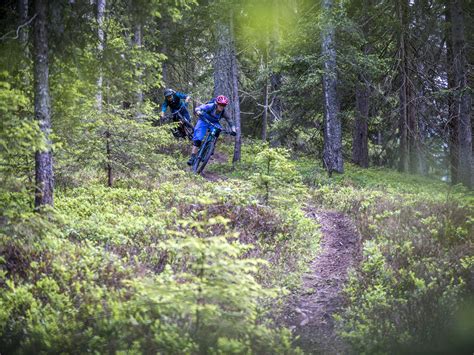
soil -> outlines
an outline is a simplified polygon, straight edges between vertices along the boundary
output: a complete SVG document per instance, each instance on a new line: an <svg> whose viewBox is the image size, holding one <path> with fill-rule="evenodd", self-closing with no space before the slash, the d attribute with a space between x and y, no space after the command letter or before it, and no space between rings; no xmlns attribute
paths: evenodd
<svg viewBox="0 0 474 355"><path fill-rule="evenodd" d="M220 163L222 164L228 162L228 156L224 153L220 152L216 149L210 160L204 170L201 174L202 177L209 181L215 181L224 180L228 179L225 176L218 173L209 171L207 170L211 164L216 163Z"/></svg>
<svg viewBox="0 0 474 355"><path fill-rule="evenodd" d="M349 217L339 212L314 210L308 212L308 215L318 220L321 226L322 234L321 249L319 255L311 263L308 271L303 277L303 285L299 290L290 296L284 312L284 321L294 335L298 337L295 344L310 354L343 354L350 353L350 350L337 335L335 331L333 315L339 311L344 304L344 298L342 292L350 268L356 267L361 257L361 244L360 237L353 223Z"/></svg>

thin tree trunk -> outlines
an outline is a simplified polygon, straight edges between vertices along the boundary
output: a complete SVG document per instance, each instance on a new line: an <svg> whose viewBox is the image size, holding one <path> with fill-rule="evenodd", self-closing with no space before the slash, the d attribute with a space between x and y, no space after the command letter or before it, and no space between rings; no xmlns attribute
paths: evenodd
<svg viewBox="0 0 474 355"><path fill-rule="evenodd" d="M138 87L136 93L136 108L137 106L136 118L140 119L142 116L140 109L142 106L144 97L142 89L143 79L141 74L139 74L138 81ZM137 50L141 50L143 44L142 33L142 26L140 23L136 23L134 31L134 38L133 43ZM140 62L137 66L138 70L142 70L142 65Z"/></svg>
<svg viewBox="0 0 474 355"><path fill-rule="evenodd" d="M367 168L369 164L368 151L368 129L370 88L367 82L369 75L368 71L365 71L359 74L359 79L356 85L356 114L353 132L352 155L352 162L362 167ZM368 15L369 7L372 5L370 0L365 0L363 3L363 10L364 14L362 20L363 21L362 30L366 39L369 35L369 22ZM363 45L362 51L365 57L371 52L371 45L367 43Z"/></svg>
<svg viewBox="0 0 474 355"><path fill-rule="evenodd" d="M19 22L18 26L24 25L28 20L28 0L18 0ZM28 45L29 33L28 26L23 26L20 31L19 34L19 39L21 44L25 47L25 51L27 51L28 50L27 45Z"/></svg>
<svg viewBox="0 0 474 355"><path fill-rule="evenodd" d="M449 92L448 101L448 118L449 140L449 157L450 167L451 183L456 184L459 182L458 175L459 156L458 123L459 118L456 113L453 96L453 92L455 87L455 81L453 69L453 47L451 29L450 0L446 0L445 7L446 25L446 37L447 59L447 69L446 69L448 80L448 88Z"/></svg>
<svg viewBox="0 0 474 355"><path fill-rule="evenodd" d="M356 85L356 116L353 134L352 157L352 162L362 167L367 168L369 163L368 160L368 127L369 105L369 88L367 84L363 82L362 78Z"/></svg>
<svg viewBox="0 0 474 355"><path fill-rule="evenodd" d="M112 188L113 182L112 159L111 142L111 135L109 130L107 129L105 133L106 143L106 153L107 161L106 165L107 177L107 186Z"/></svg>
<svg viewBox="0 0 474 355"><path fill-rule="evenodd" d="M399 66L401 83L399 95L400 103L399 132L399 156L400 156L398 169L402 172L409 172L408 124L408 81L406 47L405 29L406 7L406 0L400 0L398 3L398 11L400 26L400 62Z"/></svg>
<svg viewBox="0 0 474 355"><path fill-rule="evenodd" d="M168 31L169 25L166 17L162 18L159 24L160 35L161 41L160 52L166 56L168 56L167 40L168 36ZM167 59L161 63L162 82L163 82L162 88L168 87L170 81L168 64L167 63Z"/></svg>
<svg viewBox="0 0 474 355"><path fill-rule="evenodd" d="M265 78L263 91L264 101L264 109L262 117L262 141L267 141L268 116L269 93L268 80L268 57L265 53L263 60L263 64L262 66L265 72Z"/></svg>
<svg viewBox="0 0 474 355"><path fill-rule="evenodd" d="M99 76L97 80L97 92L96 96L97 106L99 113L102 113L103 99L103 74L102 69L104 46L105 48L104 23L106 3L106 0L97 0L97 12L98 34L98 44L99 66Z"/></svg>
<svg viewBox="0 0 474 355"><path fill-rule="evenodd" d="M233 58L232 73L233 91L234 113L234 120L236 128L236 134L234 147L233 164L240 162L241 158L241 148L242 142L241 129L240 106L240 100L238 88L238 65L235 53L235 49L234 47Z"/></svg>
<svg viewBox="0 0 474 355"><path fill-rule="evenodd" d="M464 18L460 0L451 0L450 4L453 52L453 66L455 82L454 82L456 91L454 97L455 113L458 117L458 130L457 132L459 144L458 151L458 174L459 182L468 187L473 187L472 144L472 130L470 113L471 105L471 96L467 80L468 66L466 56L466 44L464 30Z"/></svg>
<svg viewBox="0 0 474 355"><path fill-rule="evenodd" d="M414 103L415 99L415 89L412 76L408 75L407 80L407 112L408 134L409 160L409 169L410 173L417 174L421 173L420 164L421 157L420 156L420 135L418 123L418 118ZM412 73L411 62L414 60L407 46L407 62L407 74Z"/></svg>
<svg viewBox="0 0 474 355"><path fill-rule="evenodd" d="M47 7L48 5L46 0L35 0L35 11L37 15L34 26L34 70L35 92L35 118L38 122L40 128L43 133L46 144L45 150L35 152L35 182L36 186L35 195L35 207L38 211L42 205L53 205L54 178L53 173L53 158L51 148L51 142L49 136L51 129L50 99L49 90L48 42L47 33Z"/></svg>
<svg viewBox="0 0 474 355"><path fill-rule="evenodd" d="M334 26L330 21L333 5L332 0L323 0L323 6L325 11L328 15L329 20L325 25L323 30L322 47L322 53L324 60L324 65L323 84L325 113L324 122L324 141L323 162L330 176L331 176L333 171L343 173L342 140L342 134L341 123L339 115L339 105L337 97L337 73L335 43L335 30Z"/></svg>
<svg viewBox="0 0 474 355"><path fill-rule="evenodd" d="M31 57L30 55L29 42L29 26L23 26L19 33L19 40L23 50L23 58L21 62L21 68L23 71L22 75L24 88L30 89L31 82L30 81L30 74L29 61ZM29 4L28 0L18 0L19 22L19 26L24 25L28 20Z"/></svg>

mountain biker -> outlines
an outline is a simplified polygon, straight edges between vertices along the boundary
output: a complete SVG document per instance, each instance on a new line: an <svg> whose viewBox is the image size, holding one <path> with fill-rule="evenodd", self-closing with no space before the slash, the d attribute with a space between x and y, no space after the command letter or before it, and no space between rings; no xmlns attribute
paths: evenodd
<svg viewBox="0 0 474 355"><path fill-rule="evenodd" d="M176 92L176 91L170 88L166 88L163 94L165 98L162 105L161 116L163 118L168 107L170 107L171 113L175 113L179 111L186 120L190 123L191 121L190 115L185 105L191 100L190 96L180 92ZM185 100L183 104L182 100Z"/></svg>
<svg viewBox="0 0 474 355"><path fill-rule="evenodd" d="M231 128L231 135L236 136L236 131L235 126L232 120L225 110L225 108L229 102L228 98L224 95L220 95L206 104L201 105L196 108L195 112L199 118L194 130L192 153L190 158L187 163L188 165L192 165L195 159L200 146L205 135L210 126L204 119L221 128L219 121L223 117L227 122L227 123Z"/></svg>

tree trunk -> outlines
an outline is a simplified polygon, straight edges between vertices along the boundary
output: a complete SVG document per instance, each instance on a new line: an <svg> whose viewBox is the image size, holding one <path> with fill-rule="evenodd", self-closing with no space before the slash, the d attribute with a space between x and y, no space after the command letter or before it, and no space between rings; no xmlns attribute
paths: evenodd
<svg viewBox="0 0 474 355"><path fill-rule="evenodd" d="M18 26L24 25L28 20L28 0L18 0L19 22ZM28 46L28 41L29 35L28 26L23 26L25 27L22 27L19 33L19 39L21 44L25 47L25 51L29 50L28 49L27 44Z"/></svg>
<svg viewBox="0 0 474 355"><path fill-rule="evenodd" d="M324 60L323 87L325 112L324 123L324 141L323 162L330 176L331 176L333 171L343 173L342 140L342 134L341 123L339 115L339 105L337 97L337 73L335 43L335 28L329 19L323 28L322 49L322 53ZM332 0L324 0L323 5L325 12L329 15L325 17L330 19L333 6Z"/></svg>
<svg viewBox="0 0 474 355"><path fill-rule="evenodd" d="M50 97L49 92L48 42L47 33L47 0L35 0L35 11L37 15L34 26L34 70L35 92L35 118L38 122L40 128L44 135L46 146L45 150L35 152L35 181L36 185L35 196L35 207L38 211L43 205L53 205L53 191L54 187L53 164L53 160L49 135L51 131Z"/></svg>
<svg viewBox="0 0 474 355"><path fill-rule="evenodd" d="M368 160L368 127L369 105L369 100L370 90L367 84L363 82L362 77L361 80L356 85L356 116L353 134L352 157L352 162L362 167L367 168L369 163Z"/></svg>
<svg viewBox="0 0 474 355"><path fill-rule="evenodd" d="M353 131L352 154L352 162L362 167L367 168L369 164L368 151L368 129L370 89L368 82L369 74L367 70L364 70L359 76L355 89L356 99L356 107L355 122ZM365 38L368 38L370 29L369 24L370 22L368 16L369 7L372 5L370 0L363 0L363 14L361 27ZM362 52L365 57L371 52L371 47L369 43L365 43L362 48Z"/></svg>
<svg viewBox="0 0 474 355"><path fill-rule="evenodd" d="M98 34L98 44L99 66L99 76L97 80L97 92L96 96L97 106L99 113L102 113L103 99L103 75L102 70L103 54L105 45L104 26L105 11L106 5L106 0L97 0L97 12Z"/></svg>
<svg viewBox="0 0 474 355"><path fill-rule="evenodd" d="M466 44L464 30L464 19L461 4L461 0L451 0L450 3L453 55L453 65L455 90L454 99L454 113L458 118L457 137L458 135L458 178L461 183L468 187L473 187L472 144L472 130L470 113L471 105L471 96L467 81L468 65L466 57Z"/></svg>
<svg viewBox="0 0 474 355"><path fill-rule="evenodd" d="M283 109L283 105L279 92L281 88L282 82L282 75L279 73L272 72L270 75L270 83L272 94L272 110L273 120L277 120L281 119Z"/></svg>
<svg viewBox="0 0 474 355"><path fill-rule="evenodd" d="M136 118L141 120L142 116L141 109L143 103L144 97L142 89L143 79L140 73L137 79L138 83L138 87L136 93ZM135 25L134 34L133 44L137 50L141 50L143 44L142 37L142 26L139 22ZM142 64L138 63L136 68L140 71L142 68Z"/></svg>
<svg viewBox="0 0 474 355"><path fill-rule="evenodd" d="M458 117L455 113L455 107L453 97L453 93L455 86L455 82L453 68L453 49L451 27L450 0L446 0L445 6L446 28L447 67L446 69L448 80L448 88L449 92L448 99L448 118L449 140L449 157L450 167L451 183L456 184L459 182L458 177L459 153L458 148L459 144L458 139Z"/></svg>
<svg viewBox="0 0 474 355"><path fill-rule="evenodd" d="M264 109L262 117L262 141L267 141L268 116L269 95L268 78L268 57L265 52L265 54L263 60L263 66L262 64L263 69L265 72L265 78L263 91L264 103Z"/></svg>
<svg viewBox="0 0 474 355"><path fill-rule="evenodd" d="M406 44L405 32L406 6L406 0L400 0L398 3L398 13L400 25L400 41L399 45L400 51L400 65L399 63L400 79L401 82L399 95L400 105L399 130L399 156L400 156L398 168L400 172L409 172L409 159L408 136L408 78L407 67Z"/></svg>
<svg viewBox="0 0 474 355"><path fill-rule="evenodd" d="M23 50L23 57L21 63L21 68L23 72L22 76L23 80L23 88L29 91L31 89L30 74L29 62L31 58L30 54L29 43L29 26L24 26L24 25L28 20L29 5L28 0L18 0L19 22L18 27L23 25L19 33L19 40Z"/></svg>
<svg viewBox="0 0 474 355"><path fill-rule="evenodd" d="M230 103L226 109L235 122L237 134L235 141L234 153L233 158L233 162L240 161L241 147L240 107L238 89L238 77L237 62L235 53L233 27L232 13L230 13L228 18L223 17L218 20L216 26L216 33L218 41L214 66L214 96L225 95L230 99Z"/></svg>
<svg viewBox="0 0 474 355"><path fill-rule="evenodd" d="M233 92L234 112L234 120L236 128L236 134L234 147L233 164L240 162L241 158L241 147L242 141L241 130L240 107L240 99L238 89L238 66L236 57L234 48L232 71Z"/></svg>

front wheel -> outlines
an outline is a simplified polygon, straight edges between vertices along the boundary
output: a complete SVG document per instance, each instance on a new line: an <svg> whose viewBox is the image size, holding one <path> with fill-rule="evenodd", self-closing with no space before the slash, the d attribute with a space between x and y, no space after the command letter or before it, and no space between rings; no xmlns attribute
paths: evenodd
<svg viewBox="0 0 474 355"><path fill-rule="evenodd" d="M193 165L193 169L194 173L200 174L201 173L208 162L213 152L215 145L215 141L210 141L212 142L206 142L201 154L198 154L198 155L195 160Z"/></svg>

